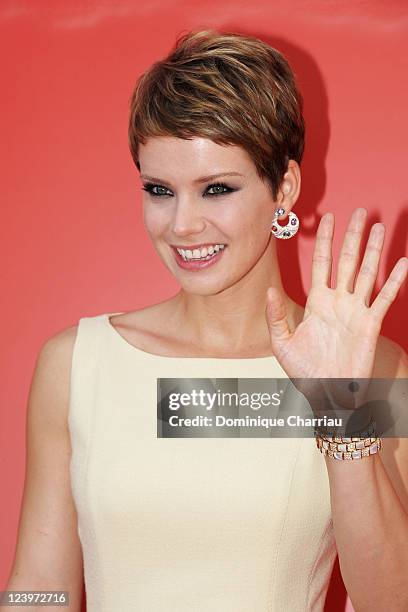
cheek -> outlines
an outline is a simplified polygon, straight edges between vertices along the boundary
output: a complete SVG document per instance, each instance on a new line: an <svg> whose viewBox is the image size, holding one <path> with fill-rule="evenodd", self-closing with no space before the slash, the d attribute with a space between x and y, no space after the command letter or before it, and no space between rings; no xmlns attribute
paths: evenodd
<svg viewBox="0 0 408 612"><path fill-rule="evenodd" d="M143 217L144 223L146 230L151 237L160 235L165 228L167 224L168 220L168 214L166 214L165 208L156 207L148 204L143 205Z"/></svg>
<svg viewBox="0 0 408 612"><path fill-rule="evenodd" d="M252 207L250 202L231 198L230 200L222 202L219 206L208 210L206 217L210 224L221 229L226 235L232 237L237 236L246 235L248 231L252 231L259 222L259 212Z"/></svg>
<svg viewBox="0 0 408 612"><path fill-rule="evenodd" d="M250 202L249 205L239 207L235 209L227 222L223 221L223 227L229 227L228 233L232 238L235 236L243 241L242 243L245 249L264 246L269 237L269 232L272 218L270 208L267 203L260 202L255 204Z"/></svg>

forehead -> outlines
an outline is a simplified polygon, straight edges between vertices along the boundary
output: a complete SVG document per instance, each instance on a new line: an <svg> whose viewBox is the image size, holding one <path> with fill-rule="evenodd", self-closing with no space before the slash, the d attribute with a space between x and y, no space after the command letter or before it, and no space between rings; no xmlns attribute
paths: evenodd
<svg viewBox="0 0 408 612"><path fill-rule="evenodd" d="M223 172L238 172L247 176L255 170L255 166L247 153L243 148L236 145L220 145L207 138L195 137L190 140L175 137L160 136L148 138L145 144L139 144L139 160L142 174L166 178L168 174L173 180L178 177L184 180L191 178Z"/></svg>

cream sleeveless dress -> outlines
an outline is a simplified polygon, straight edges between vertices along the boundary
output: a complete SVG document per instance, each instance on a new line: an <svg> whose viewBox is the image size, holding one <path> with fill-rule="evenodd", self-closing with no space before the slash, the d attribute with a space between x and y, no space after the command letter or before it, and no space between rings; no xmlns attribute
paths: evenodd
<svg viewBox="0 0 408 612"><path fill-rule="evenodd" d="M323 456L318 452L313 438L157 438L157 377L288 378L274 356L242 359L167 357L148 353L129 344L111 324L109 318L118 312L80 318L72 361L71 390L68 422L72 448L70 468L72 491L78 515L78 532L83 551L87 612L322 612L336 552L331 517L328 478Z"/></svg>

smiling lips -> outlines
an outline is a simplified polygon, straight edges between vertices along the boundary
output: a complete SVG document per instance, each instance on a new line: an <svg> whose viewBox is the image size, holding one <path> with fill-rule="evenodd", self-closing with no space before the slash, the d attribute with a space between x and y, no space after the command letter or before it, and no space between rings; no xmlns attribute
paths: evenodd
<svg viewBox="0 0 408 612"><path fill-rule="evenodd" d="M207 259L207 260L218 253L220 250L224 249L225 245L221 243L215 243L217 244L212 244L201 246L185 248L179 247L175 247L178 252L182 256L185 261Z"/></svg>
<svg viewBox="0 0 408 612"><path fill-rule="evenodd" d="M217 262L221 257L227 245L219 243L215 244L211 244L207 246L201 246L201 248L193 248L185 249L181 247L172 247L178 264L182 269L195 270L204 268Z"/></svg>

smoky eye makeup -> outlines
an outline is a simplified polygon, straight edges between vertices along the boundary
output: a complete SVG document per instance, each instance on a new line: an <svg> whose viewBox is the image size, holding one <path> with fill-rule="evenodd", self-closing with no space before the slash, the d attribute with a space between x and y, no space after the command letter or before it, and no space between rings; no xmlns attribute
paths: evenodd
<svg viewBox="0 0 408 612"><path fill-rule="evenodd" d="M167 194L162 192L169 191L168 188L162 185L149 182L143 184L142 190L143 190L149 193L153 196L160 197L164 195L169 195ZM155 191L155 189L159 190L160 191Z"/></svg>
<svg viewBox="0 0 408 612"><path fill-rule="evenodd" d="M224 182L214 182L207 186L203 194L203 197L215 197L238 191L238 189L230 186ZM155 183L147 182L143 184L142 190L149 192L151 196L156 197L161 197L166 196L171 197L171 190L165 186Z"/></svg>

